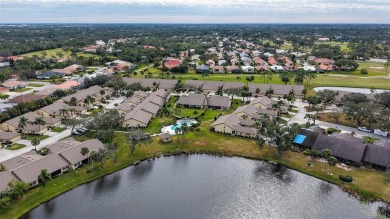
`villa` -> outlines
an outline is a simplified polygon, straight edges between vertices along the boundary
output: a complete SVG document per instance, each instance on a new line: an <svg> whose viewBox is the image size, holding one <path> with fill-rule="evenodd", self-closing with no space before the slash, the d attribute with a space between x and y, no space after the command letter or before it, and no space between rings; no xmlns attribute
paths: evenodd
<svg viewBox="0 0 390 219"><path fill-rule="evenodd" d="M183 95L184 96L180 96L180 97L176 104L181 107L190 108L198 108L202 109L206 107L207 103L207 101L204 95L203 94L199 94L191 93L187 96Z"/></svg>

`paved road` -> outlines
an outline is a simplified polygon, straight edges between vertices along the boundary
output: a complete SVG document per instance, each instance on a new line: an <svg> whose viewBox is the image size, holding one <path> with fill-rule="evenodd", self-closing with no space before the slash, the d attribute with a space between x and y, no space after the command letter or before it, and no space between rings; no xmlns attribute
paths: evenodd
<svg viewBox="0 0 390 219"><path fill-rule="evenodd" d="M334 128L342 130L342 132L349 132L347 133L355 132L355 136L359 137L368 136L372 136L378 139L384 140L387 141L390 139L382 136L374 135L373 133L369 133L361 131L355 128L326 122L316 120L316 124L323 128ZM293 116L288 122L288 124L296 123L301 124L305 124L308 120L304 118L306 114L315 114L315 112L306 112L305 106L308 106L308 103L302 102L302 100L301 99L297 99L297 100L294 104L298 109L298 113ZM331 109L338 108L335 106L331 106L326 108L328 109L324 111L326 112L331 112Z"/></svg>
<svg viewBox="0 0 390 219"><path fill-rule="evenodd" d="M15 143L17 143L26 144L26 147L15 151L3 149L0 149L0 162L4 161L5 160L10 159L14 157L28 152L34 149L34 146L32 146L30 141L25 140L21 140ZM68 129L64 131L46 139L42 140L40 144L37 147L37 149L44 147L57 142L62 139L67 137L71 135L71 133L70 129Z"/></svg>

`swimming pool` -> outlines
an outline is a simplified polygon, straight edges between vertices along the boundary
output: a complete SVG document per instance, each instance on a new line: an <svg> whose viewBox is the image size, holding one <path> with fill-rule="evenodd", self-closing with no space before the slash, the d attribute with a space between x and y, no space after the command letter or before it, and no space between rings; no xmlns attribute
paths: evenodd
<svg viewBox="0 0 390 219"><path fill-rule="evenodd" d="M192 125L197 123L197 121L193 119L181 119L176 122L176 125L172 125L163 127L161 130L162 133L176 134L175 132L176 128L181 128L185 122L187 125L188 126L192 126Z"/></svg>

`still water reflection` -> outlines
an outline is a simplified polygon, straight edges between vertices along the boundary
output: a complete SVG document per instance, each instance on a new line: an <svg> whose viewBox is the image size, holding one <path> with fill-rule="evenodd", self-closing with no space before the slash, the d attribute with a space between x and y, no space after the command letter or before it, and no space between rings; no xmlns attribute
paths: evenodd
<svg viewBox="0 0 390 219"><path fill-rule="evenodd" d="M32 219L91 218L355 218L377 218L377 207L385 204L379 203L363 204L335 186L320 180L278 165L272 165L264 162L249 160L241 158L223 158L204 155L194 155L188 156L163 157L150 162L146 161L137 166L132 166L68 192L31 211L24 218Z"/></svg>

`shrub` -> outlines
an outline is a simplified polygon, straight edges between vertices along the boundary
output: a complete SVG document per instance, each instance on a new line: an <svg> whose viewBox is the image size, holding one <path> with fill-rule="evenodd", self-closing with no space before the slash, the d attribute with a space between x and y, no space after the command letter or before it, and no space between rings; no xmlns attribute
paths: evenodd
<svg viewBox="0 0 390 219"><path fill-rule="evenodd" d="M6 208L10 202L12 200L8 197L4 197L0 199L0 207L2 208Z"/></svg>
<svg viewBox="0 0 390 219"><path fill-rule="evenodd" d="M195 110L194 112L193 110L193 114L197 114L199 112Z"/></svg>
<svg viewBox="0 0 390 219"><path fill-rule="evenodd" d="M325 133L328 135L330 135L335 132L336 132L340 133L341 131L341 130L333 128L329 128L327 129L326 129Z"/></svg>
<svg viewBox="0 0 390 219"><path fill-rule="evenodd" d="M353 177L348 175L344 176L345 175L339 175L339 179L344 182L351 183L353 182Z"/></svg>

